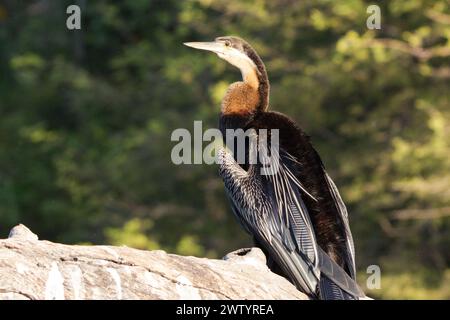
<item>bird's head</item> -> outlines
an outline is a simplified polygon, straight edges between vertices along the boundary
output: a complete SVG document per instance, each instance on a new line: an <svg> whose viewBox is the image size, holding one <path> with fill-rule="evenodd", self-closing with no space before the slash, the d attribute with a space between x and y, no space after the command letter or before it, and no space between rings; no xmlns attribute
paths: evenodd
<svg viewBox="0 0 450 320"><path fill-rule="evenodd" d="M198 49L214 52L221 58L240 69L244 80L256 89L258 88L262 77L268 78L267 76L264 65L255 50L245 41L239 37L231 36L217 37L213 42L189 42L183 43L187 46Z"/></svg>
<svg viewBox="0 0 450 320"><path fill-rule="evenodd" d="M267 110L269 99L269 83L267 73L264 64L259 56L253 48L245 41L239 37L231 36L217 37L213 42L189 42L183 43L187 46L216 53L221 58L240 69L244 82L252 88L257 91L259 102L256 107L257 110Z"/></svg>

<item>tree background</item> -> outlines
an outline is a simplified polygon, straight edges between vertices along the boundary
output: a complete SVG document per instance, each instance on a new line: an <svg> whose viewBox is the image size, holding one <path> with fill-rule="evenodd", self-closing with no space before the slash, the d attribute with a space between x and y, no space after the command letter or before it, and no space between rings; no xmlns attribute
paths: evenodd
<svg viewBox="0 0 450 320"><path fill-rule="evenodd" d="M360 285L365 285L368 265L381 266L381 289L368 291L374 298L450 298L450 10L448 1L413 0L369 1L218 0L158 1L141 0L109 1L3 0L0 4L0 233L4 236L13 225L23 222L44 239L66 243L115 244L147 249L161 248L178 254L218 257L233 249L251 245L250 239L232 218L215 165L174 165L170 159L171 148L177 143L169 140L175 128L186 128L193 132L193 120L204 120L203 129L217 126L220 101L229 83L240 80L239 71L213 55L189 49L181 44L186 41L207 41L223 35L238 35L249 41L265 60L271 83L271 107L291 116L309 133L329 172L337 184L348 207L356 245ZM81 30L68 30L66 9L69 4L78 4L82 11ZM381 30L368 30L366 8L375 2L381 9Z"/></svg>

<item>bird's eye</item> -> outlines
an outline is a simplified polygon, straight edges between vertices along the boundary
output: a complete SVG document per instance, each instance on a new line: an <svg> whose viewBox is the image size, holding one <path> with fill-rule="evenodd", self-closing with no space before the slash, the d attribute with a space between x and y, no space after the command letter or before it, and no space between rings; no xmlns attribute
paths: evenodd
<svg viewBox="0 0 450 320"><path fill-rule="evenodd" d="M225 46L230 47L231 46L231 42L229 41L225 41Z"/></svg>

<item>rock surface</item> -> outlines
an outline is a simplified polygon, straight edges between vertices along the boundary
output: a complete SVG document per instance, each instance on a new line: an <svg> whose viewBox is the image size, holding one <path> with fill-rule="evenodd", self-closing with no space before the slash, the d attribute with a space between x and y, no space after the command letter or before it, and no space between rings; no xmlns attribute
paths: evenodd
<svg viewBox="0 0 450 320"><path fill-rule="evenodd" d="M145 251L126 247L65 245L41 240L26 227L19 224L11 230L9 238L0 241L0 300L5 299L297 299L304 300L308 298L285 279L273 273L267 268L264 254L257 248L242 249L228 254L221 260L180 256L160 251Z"/></svg>

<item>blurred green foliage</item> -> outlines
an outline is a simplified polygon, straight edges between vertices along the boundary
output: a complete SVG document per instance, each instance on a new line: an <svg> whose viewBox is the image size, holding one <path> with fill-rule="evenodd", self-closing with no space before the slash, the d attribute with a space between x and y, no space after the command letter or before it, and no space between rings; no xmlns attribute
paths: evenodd
<svg viewBox="0 0 450 320"><path fill-rule="evenodd" d="M46 0L24 1L4 0L0 7L0 234L5 235L12 226L20 222L26 224L42 238L67 243L122 244L145 249L162 248L172 252L202 256L219 257L229 251L252 243L232 218L215 165L172 165L170 133L177 128L193 129L193 120L204 120L203 128L216 127L220 100L228 84L239 79L239 72L212 54L200 53L182 46L182 42L209 40L222 35L238 35L248 40L259 52L267 66L271 83L271 107L293 117L308 132L348 205L356 246L360 283L365 284L367 265L380 264L382 272L382 290L371 290L371 296L385 298L449 298L450 217L450 13L448 0L377 1L382 10L381 30L368 30L366 8L372 1L211 0L183 1L62 1ZM74 32L66 28L66 6L79 3L82 10L82 29Z"/></svg>

